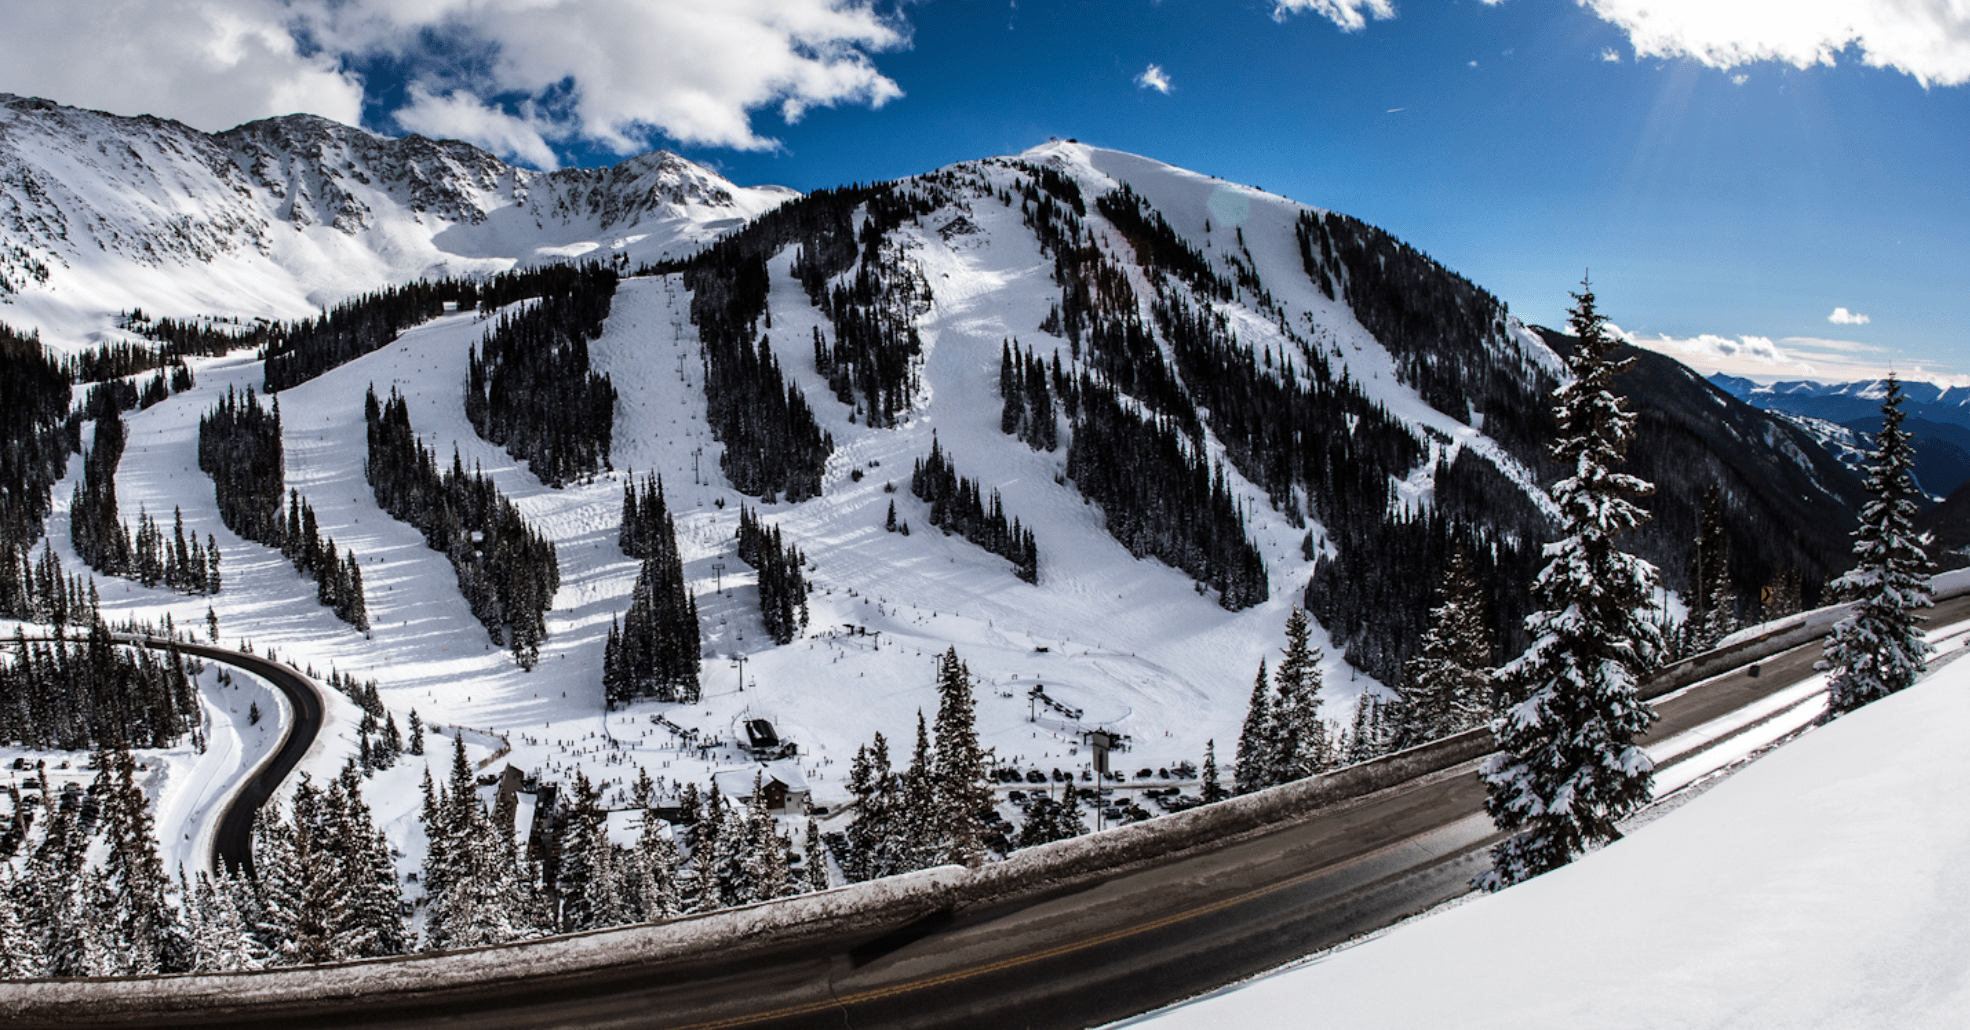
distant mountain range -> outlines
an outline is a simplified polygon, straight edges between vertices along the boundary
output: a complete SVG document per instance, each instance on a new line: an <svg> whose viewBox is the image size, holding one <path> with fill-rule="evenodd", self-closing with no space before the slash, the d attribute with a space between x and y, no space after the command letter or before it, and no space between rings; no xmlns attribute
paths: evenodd
<svg viewBox="0 0 1970 1030"><path fill-rule="evenodd" d="M485 150L457 141L387 137L311 115L275 117L211 134L153 116L124 117L0 92L0 311L12 324L36 326L54 342L116 342L115 312L140 307L150 316L296 319L358 294L424 277L487 275L510 268L584 257L651 261L695 252L706 242L799 194L781 187L741 187L695 163L661 150L606 168L540 172L507 164Z"/></svg>
<svg viewBox="0 0 1970 1030"><path fill-rule="evenodd" d="M377 291L437 275L469 278L575 259L607 258L624 280L591 306L596 326L576 332L615 392L612 467L658 475L691 520L689 560L710 604L741 505L761 504L817 570L816 624L919 634L926 652L963 638L974 671L1028 675L1034 641L1060 632L1142 662L1155 682L1203 684L1213 718L1238 708L1258 658L1271 652L1285 606L1304 604L1352 667L1391 686L1425 625L1446 555L1462 548L1483 573L1500 658L1522 645L1529 586L1552 530L1551 402L1568 340L1514 319L1502 302L1408 244L1358 220L1137 156L1062 140L892 181L813 192L740 186L671 153L649 153L607 168L534 173L461 142L387 137L306 115L269 119L218 133L0 94L0 321L68 358L109 346L154 347L132 309L241 332L353 299L348 337L266 330L283 358L317 347L307 377L256 377L251 350L201 368L194 393L159 411L210 407L222 382L277 388L290 418L308 411L316 443L346 434L318 475L361 483L363 388L411 397L435 451L490 469L562 552L569 587L549 603L581 621L550 621L555 670L595 669L632 585L595 537L614 536L622 489L605 468L550 475L469 421L468 382L486 325ZM1739 597L1796 575L1808 602L1845 566L1860 486L1823 443L1852 429L1816 430L1664 357L1644 356L1620 382L1640 417L1630 469L1656 482L1651 521L1626 542L1683 590L1704 494L1721 486ZM219 531L211 484L195 472L142 492L175 428L132 414L121 512L183 512L197 532ZM358 489L313 495L340 545L382 554L402 537ZM527 392L535 440L572 440L582 409L545 400L553 376L508 372L488 395ZM863 666L809 667L802 644L755 670L818 680L859 699ZM1123 703L1107 672L1061 670L1048 684ZM38 512L76 490L64 455L36 490ZM706 654L736 650L740 631L724 610L708 630ZM255 608L220 597L221 616L251 631ZM1839 422L1874 417L1874 402L1857 394ZM228 560L259 546L219 533ZM915 647L894 651L895 669L916 670ZM389 623L388 597L371 592L376 623ZM1198 731L1227 740L1232 722Z"/></svg>
<svg viewBox="0 0 1970 1030"><path fill-rule="evenodd" d="M1819 420L1863 435L1854 441L1828 441L1837 454L1843 442L1849 447L1843 460L1857 470L1873 433L1880 428L1880 408L1886 381L1876 380L1826 384L1808 381L1787 381L1767 385L1719 373L1709 380L1729 395L1759 408ZM1908 418L1903 427L1912 434L1917 452L1916 475L1922 489L1940 499L1970 481L1970 390L1917 381L1902 383L1906 396L1902 407Z"/></svg>

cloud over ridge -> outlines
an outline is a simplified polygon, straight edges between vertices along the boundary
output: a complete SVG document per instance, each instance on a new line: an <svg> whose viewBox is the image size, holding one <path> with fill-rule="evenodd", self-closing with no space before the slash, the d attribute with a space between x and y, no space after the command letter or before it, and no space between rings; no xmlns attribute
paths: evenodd
<svg viewBox="0 0 1970 1030"><path fill-rule="evenodd" d="M776 144L752 124L755 113L770 110L791 123L815 107L849 104L881 105L902 95L901 87L874 67L873 55L909 46L909 26L865 0L401 0L124 0L53 4L0 0L8 31L0 34L0 62L15 83L66 103L175 118L211 132L259 118L303 111L357 125L371 97L356 69L371 61L397 62L420 69L406 85L406 103L388 114L407 130L453 137L544 167L556 163L554 143L582 140L624 155L646 149L658 134L686 143L760 150Z"/></svg>

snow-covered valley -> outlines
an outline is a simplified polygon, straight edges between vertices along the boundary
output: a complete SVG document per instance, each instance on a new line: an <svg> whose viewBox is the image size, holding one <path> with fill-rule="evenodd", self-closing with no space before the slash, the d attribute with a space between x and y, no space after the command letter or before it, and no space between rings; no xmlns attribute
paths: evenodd
<svg viewBox="0 0 1970 1030"><path fill-rule="evenodd" d="M1010 832L1032 814L1023 796L1094 779L1090 730L1121 735L1101 819L1139 819L1196 803L1207 754L1228 781L1257 671L1277 662L1295 609L1327 605L1311 629L1326 768L1396 749L1379 724L1450 552L1486 561L1485 596L1516 598L1557 507L1540 484L1546 395L1568 373L1556 350L1487 295L1405 246L1292 201L1129 154L1064 141L912 177L849 207L846 269L808 278L825 235L799 225L762 259L764 306L746 327L828 442L815 497L735 488L730 452L758 441L714 432L715 330L695 255L805 202L777 188L741 189L670 155L647 155L604 172L524 173L461 144L382 140L314 120L263 122L216 136L68 111L58 130L132 133L127 153L64 146L32 103L4 97L0 153L25 170L0 184L14 216L5 241L50 272L8 282L0 319L67 357L107 344L150 345L124 311L193 318L220 329L286 319L421 275L472 278L569 259L602 258L623 275L583 359L616 391L609 465L556 487L473 426L466 396L478 346L539 297L428 318L277 393L285 485L359 570L365 627L343 619L297 560L229 529L211 475L200 469L200 424L226 397L264 391L269 365L252 348L184 357L188 385L127 413L113 490L123 521L171 516L223 552L224 587L207 596L95 575L104 621L180 630L330 678L371 682L391 727L425 726L422 753L383 758L361 787L416 932L441 843L428 832L426 783L447 780L456 739L488 812L505 803L523 857L537 802L582 780L598 787L605 839L628 850L688 838L651 821L716 782L731 794L762 770L746 740L759 719L796 747L787 775L832 836L856 823L853 756L880 734L901 767L923 722L939 716L938 658L953 650L971 673L984 765L1002 774L987 806ZM536 662L517 663L464 593L455 561L378 501L365 396L395 397L437 466L481 473L553 549L559 569ZM1030 443L1004 369L1029 350L1040 379L1106 390L1144 435L1159 434L1212 491L1261 570L1255 597L1233 598L1231 579L1130 552L1145 514L1097 499L1068 461L1084 421L1062 417L1056 446ZM197 677L202 747L137 748L166 868L207 872L219 798L266 757L290 713L270 685L208 667ZM605 656L648 566L621 546L626 488L659 476L695 621L698 697L609 704ZM824 342L839 343L858 272L922 285L904 309L910 346L891 425L865 381L848 390L821 357ZM1038 575L934 522L938 510L912 490L912 470L935 451L1033 535ZM738 554L742 512L751 512L801 553L806 622L779 644L762 616L762 574ZM321 733L281 793L310 799L380 740L356 699L329 690ZM88 576L78 525L91 462L75 453L54 485L43 534L19 551ZM91 782L90 752L0 749L0 787L50 789ZM1851 517L1798 441L1775 428L1740 449L1787 468L1828 523ZM1410 286L1452 299L1442 324L1369 306ZM1773 584L1816 553L1794 537L1795 552L1756 552L1743 565ZM1665 488L1664 523L1694 528L1697 487ZM1691 610L1681 591L1661 588L1640 606L1667 624ZM807 813L793 805L771 826L805 849ZM1265 435L1314 408L1334 416L1324 430ZM1800 696L1784 695L1769 740L1798 727ZM1187 523L1200 509L1147 508L1151 519ZM1768 518L1738 478L1732 503ZM1715 451L1691 452L1687 465L1709 476ZM838 850L822 880L847 880ZM1500 617L1500 650L1520 628Z"/></svg>

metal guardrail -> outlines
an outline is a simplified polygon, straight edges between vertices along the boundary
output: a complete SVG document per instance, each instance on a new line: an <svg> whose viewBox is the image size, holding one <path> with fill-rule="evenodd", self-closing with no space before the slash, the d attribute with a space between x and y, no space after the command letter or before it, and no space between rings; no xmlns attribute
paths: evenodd
<svg viewBox="0 0 1970 1030"><path fill-rule="evenodd" d="M972 868L950 866L661 923L601 930L465 951L253 972L91 981L32 981L12 983L0 998L0 1021L57 1025L70 1019L140 1025L148 1013L209 1014L212 1019L279 1019L284 1011L393 997L431 1004L520 978L575 976L604 967L648 969L715 956L725 961L879 931L935 913L980 908L1082 887L1199 849L1218 847L1370 796L1389 787L1451 772L1491 752L1490 730L1481 727L1342 769L1214 804L1014 853L1005 860ZM1637 692L1651 701L1751 661L1763 660L1828 634L1845 610L1839 605L1794 618L1758 636L1677 662L1649 677ZM1970 594L1970 580L1937 591L1939 600Z"/></svg>

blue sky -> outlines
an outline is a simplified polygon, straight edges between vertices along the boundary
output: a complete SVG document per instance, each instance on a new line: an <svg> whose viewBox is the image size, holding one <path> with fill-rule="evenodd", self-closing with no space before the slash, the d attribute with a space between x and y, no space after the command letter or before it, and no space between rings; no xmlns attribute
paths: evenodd
<svg viewBox="0 0 1970 1030"><path fill-rule="evenodd" d="M0 89L126 112L152 111L210 129L301 108L387 132L458 136L535 166L607 164L648 146L675 149L745 184L771 182L803 189L904 175L1065 137L1132 151L1341 211L1386 228L1502 297L1526 320L1558 325L1583 269L1590 269L1605 312L1629 333L1700 366L1778 377L1845 378L1893 366L1906 375L1970 371L1970 15L1918 0L1790 0L1445 0L1117 0L1105 3L951 0L873 6L848 0L724 0L714 5L645 0L419 0L166 0L130 5L122 23L155 56L161 33L179 33L188 52L131 76L112 39L64 54L62 7L3 1L17 30L0 43Z"/></svg>

